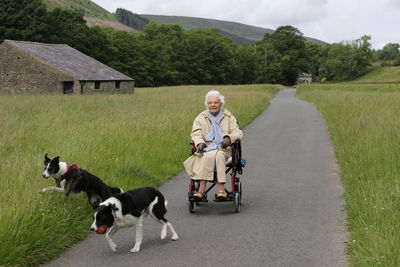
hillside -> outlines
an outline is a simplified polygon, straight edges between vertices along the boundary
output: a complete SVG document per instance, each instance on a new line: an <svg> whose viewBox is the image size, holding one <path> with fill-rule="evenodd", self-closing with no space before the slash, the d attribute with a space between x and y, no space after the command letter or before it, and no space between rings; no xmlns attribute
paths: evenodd
<svg viewBox="0 0 400 267"><path fill-rule="evenodd" d="M379 62L375 63L374 63L370 71L361 77L352 81L352 82L357 83L400 83L400 66L380 66Z"/></svg>
<svg viewBox="0 0 400 267"><path fill-rule="evenodd" d="M238 44L246 43L250 44L263 39L265 33L272 33L274 30L234 22L211 19L199 18L194 17L174 16L153 15L147 14L141 14L138 16L161 23L171 23L181 25L186 31L194 29L205 28L219 28L222 34L230 37ZM90 0L42 0L43 2L50 10L55 8L70 9L78 12L84 15L88 25L101 25L111 27L118 30L122 30L130 32L135 31L131 28L117 21L115 14L108 11ZM327 42L308 37L304 37L308 40L323 45Z"/></svg>
<svg viewBox="0 0 400 267"><path fill-rule="evenodd" d="M70 9L80 13L85 16L112 21L117 21L114 15L95 3L89 0L42 0L43 3L51 10L55 8Z"/></svg>
<svg viewBox="0 0 400 267"><path fill-rule="evenodd" d="M251 44L264 38L265 33L271 33L274 31L271 29L263 28L234 22L211 19L198 18L194 17L174 16L153 15L145 14L139 14L142 16L150 20L162 23L173 23L181 25L185 30L188 30L200 28L217 28L221 29L221 33L231 37L235 40L235 39L240 40L239 44L246 42ZM309 37L304 37L308 40L323 45L328 43Z"/></svg>
<svg viewBox="0 0 400 267"><path fill-rule="evenodd" d="M136 30L117 21L112 21L104 19L97 18L91 17L86 17L85 15L84 19L86 20L86 25L91 26L99 25L102 26L112 27L113 29L128 32L136 32Z"/></svg>

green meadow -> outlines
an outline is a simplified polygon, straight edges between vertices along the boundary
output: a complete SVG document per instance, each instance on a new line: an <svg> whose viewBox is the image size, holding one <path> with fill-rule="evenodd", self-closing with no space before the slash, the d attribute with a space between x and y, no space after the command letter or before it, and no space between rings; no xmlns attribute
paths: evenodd
<svg viewBox="0 0 400 267"><path fill-rule="evenodd" d="M204 96L207 91L216 89L226 96L226 108L234 112L240 126L244 127L266 108L270 100L281 87L270 85L250 85L246 86L191 86L148 88L137 88L133 95L0 95L0 214L0 266L35 266L57 256L65 248L87 236L92 219L92 211L84 194L65 196L56 192L38 193L41 188L54 185L54 179L46 180L42 178L44 153L49 153L49 157L61 156L61 160L88 170L112 186L117 186L127 190L143 186L158 186L183 169L182 161L189 155L189 146L191 126L196 115L205 109Z"/></svg>
<svg viewBox="0 0 400 267"><path fill-rule="evenodd" d="M352 81L353 82L357 83L358 82L380 82L384 81L386 83L400 83L400 67L392 66L386 66L384 67L380 66L380 63L374 63L372 66L370 71L366 74L359 78Z"/></svg>
<svg viewBox="0 0 400 267"><path fill-rule="evenodd" d="M318 108L327 122L330 136L341 172L341 177L345 190L344 197L346 201L347 225L350 235L347 251L351 266L400 266L400 149L400 84L390 84L313 84L298 86L298 96L302 99L314 103ZM376 75L390 75L376 72L365 79L377 80Z"/></svg>

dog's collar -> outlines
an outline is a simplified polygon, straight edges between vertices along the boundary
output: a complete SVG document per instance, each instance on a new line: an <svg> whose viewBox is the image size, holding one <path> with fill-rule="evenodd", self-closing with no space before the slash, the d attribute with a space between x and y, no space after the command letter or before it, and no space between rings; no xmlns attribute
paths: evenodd
<svg viewBox="0 0 400 267"><path fill-rule="evenodd" d="M79 167L75 164L74 164L70 166L68 164L67 167L67 171L62 175L58 178L58 180L59 182L65 179L67 174L68 174L72 167L73 168L77 170L79 170Z"/></svg>

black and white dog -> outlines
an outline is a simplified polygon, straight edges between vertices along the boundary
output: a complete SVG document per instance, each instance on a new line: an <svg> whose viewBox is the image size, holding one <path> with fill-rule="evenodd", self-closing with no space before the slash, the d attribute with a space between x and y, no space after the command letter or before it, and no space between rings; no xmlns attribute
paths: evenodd
<svg viewBox="0 0 400 267"><path fill-rule="evenodd" d="M161 192L156 189L149 187L144 187L118 194L117 194L103 202L100 205L94 212L94 221L90 229L98 234L106 234L106 238L111 249L111 250L116 251L116 245L111 238L120 228L136 226L136 238L134 247L129 252L139 252L142 241L142 220L149 215L158 222L162 224L161 235L161 239L165 239L167 234L167 226L172 234L172 240L177 240L178 236L170 222L164 217L167 211L166 208L167 202Z"/></svg>
<svg viewBox="0 0 400 267"><path fill-rule="evenodd" d="M60 162L58 156L52 159L48 158L46 153L44 160L44 171L42 175L46 180L53 175L56 182L56 186L49 187L41 189L40 192L55 191L66 194L85 192L87 195L90 205L95 209L99 206L100 203L115 194L124 192L122 189L108 186L99 178L85 170L79 168L75 165L68 166L66 162Z"/></svg>

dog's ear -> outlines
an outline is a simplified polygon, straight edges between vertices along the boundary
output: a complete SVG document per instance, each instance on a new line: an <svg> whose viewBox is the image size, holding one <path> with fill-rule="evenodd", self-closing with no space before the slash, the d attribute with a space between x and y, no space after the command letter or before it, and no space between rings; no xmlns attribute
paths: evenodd
<svg viewBox="0 0 400 267"><path fill-rule="evenodd" d="M57 165L59 164L59 158L61 157L58 156L54 158L53 157L52 162Z"/></svg>
<svg viewBox="0 0 400 267"><path fill-rule="evenodd" d="M49 159L47 155L49 154L47 153L46 152L44 159L44 164L46 165L51 161L50 157Z"/></svg>

